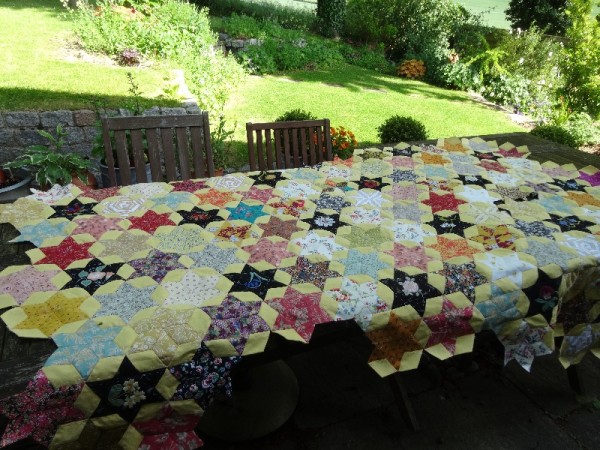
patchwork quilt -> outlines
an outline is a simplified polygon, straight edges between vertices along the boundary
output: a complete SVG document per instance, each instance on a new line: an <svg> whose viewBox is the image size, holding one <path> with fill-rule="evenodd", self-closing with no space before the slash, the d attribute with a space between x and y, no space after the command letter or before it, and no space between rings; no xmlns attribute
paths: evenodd
<svg viewBox="0 0 600 450"><path fill-rule="evenodd" d="M381 376L416 368L424 351L442 359L471 351L477 331L492 330L505 347L505 363L514 360L529 371L535 356L553 353L555 337L564 336L557 355L564 366L578 363L588 351L600 357L600 169L529 161L527 148L475 139L447 139L430 146L414 147L407 145L357 150L352 158L301 169L228 175L216 178L83 191L73 186L57 187L0 207L0 222L11 223L20 233L14 242L31 241L36 248L27 252L32 264L9 267L0 273L0 308L9 308L1 317L11 331L24 338L52 338L57 348L23 392L0 401L0 413L9 420L0 447L28 437L53 448L88 448L193 449L203 444L193 430L213 398L231 393L230 371L243 356L263 351L270 333L306 343L319 323L355 320L375 346L368 363Z"/></svg>

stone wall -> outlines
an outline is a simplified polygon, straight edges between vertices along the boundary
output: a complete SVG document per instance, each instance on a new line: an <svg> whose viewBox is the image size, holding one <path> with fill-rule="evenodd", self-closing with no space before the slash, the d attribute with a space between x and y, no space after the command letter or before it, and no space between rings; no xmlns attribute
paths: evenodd
<svg viewBox="0 0 600 450"><path fill-rule="evenodd" d="M66 133L64 150L69 151L74 151L84 156L90 156L94 140L101 131L96 125L97 116L95 112L90 110L60 110L43 112L29 111L0 111L0 165L15 158L22 153L24 149L31 145L48 145L47 139L39 135L38 130L43 130L55 135L57 124L62 125ZM187 102L180 108L154 107L143 112L144 115L175 115L199 113L200 109L195 103ZM131 112L124 109L105 112L110 116L130 116Z"/></svg>

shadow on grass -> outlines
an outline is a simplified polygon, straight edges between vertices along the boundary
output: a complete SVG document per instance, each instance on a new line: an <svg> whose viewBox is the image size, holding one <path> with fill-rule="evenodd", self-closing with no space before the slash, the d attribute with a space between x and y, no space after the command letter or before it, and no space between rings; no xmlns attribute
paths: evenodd
<svg viewBox="0 0 600 450"><path fill-rule="evenodd" d="M69 11L61 5L59 0L50 1L48 0L2 0L0 3L0 8L4 8L17 10L26 9L34 9L43 10L56 16L59 16Z"/></svg>
<svg viewBox="0 0 600 450"><path fill-rule="evenodd" d="M402 79L354 66L347 66L340 69L320 70L308 72L302 71L278 75L294 81L310 83L321 83L346 89L352 92L378 91L383 92L388 91L406 95L412 95L451 101L466 102L475 102L463 92L447 90L421 82Z"/></svg>
<svg viewBox="0 0 600 450"><path fill-rule="evenodd" d="M27 88L12 88L0 87L0 110L34 110L41 111L63 109L94 109L94 104L105 106L109 109L127 108L131 109L132 97L121 95L103 96L86 93L78 93ZM140 102L140 106L144 109L154 106L177 107L182 105L179 101L170 99L152 98L141 97Z"/></svg>

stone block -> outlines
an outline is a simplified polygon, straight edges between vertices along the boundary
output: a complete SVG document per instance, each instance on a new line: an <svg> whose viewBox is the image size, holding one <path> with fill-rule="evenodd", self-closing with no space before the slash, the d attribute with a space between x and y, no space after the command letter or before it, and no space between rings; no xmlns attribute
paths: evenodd
<svg viewBox="0 0 600 450"><path fill-rule="evenodd" d="M187 113L190 114L199 114L202 112L198 105L194 102L185 106L185 108Z"/></svg>
<svg viewBox="0 0 600 450"><path fill-rule="evenodd" d="M14 160L15 158L23 153L23 148L21 147L3 147L1 148L0 149L0 165L7 162Z"/></svg>
<svg viewBox="0 0 600 450"><path fill-rule="evenodd" d="M97 119L96 112L89 110L78 110L73 112L74 124L77 126L93 126Z"/></svg>
<svg viewBox="0 0 600 450"><path fill-rule="evenodd" d="M23 127L38 127L40 124L40 118L38 112L33 112L25 111L21 112L18 111L14 112L8 112L4 113L5 125L8 127L20 128Z"/></svg>
<svg viewBox="0 0 600 450"><path fill-rule="evenodd" d="M231 43L231 47L236 48L243 48L244 46L244 40L232 40Z"/></svg>
<svg viewBox="0 0 600 450"><path fill-rule="evenodd" d="M176 108L172 108L162 107L161 110L161 115L183 115L187 114L185 108L180 107Z"/></svg>
<svg viewBox="0 0 600 450"><path fill-rule="evenodd" d="M128 109L122 108L121 107L118 111L118 116L124 117L128 117L133 116L133 112Z"/></svg>
<svg viewBox="0 0 600 450"><path fill-rule="evenodd" d="M86 141L78 143L74 143L70 145L70 149L71 151L79 154L84 157L91 157L91 153L92 147L90 142L84 142Z"/></svg>
<svg viewBox="0 0 600 450"><path fill-rule="evenodd" d="M218 36L219 36L218 39L220 41L225 41L229 39L229 35L226 33L219 33Z"/></svg>
<svg viewBox="0 0 600 450"><path fill-rule="evenodd" d="M25 129L21 130L15 130L14 134L15 142L24 148L33 145L49 145L48 140L39 134L36 129Z"/></svg>
<svg viewBox="0 0 600 450"><path fill-rule="evenodd" d="M158 106L154 106L154 107L147 109L143 112L143 115L146 116L157 116L161 115L160 109Z"/></svg>
<svg viewBox="0 0 600 450"><path fill-rule="evenodd" d="M3 128L5 129L0 129L0 148L7 147L9 147L15 145L14 138L14 134L13 129L7 128Z"/></svg>
<svg viewBox="0 0 600 450"><path fill-rule="evenodd" d="M251 38L246 41L246 45L249 46L255 46L260 45L258 44L259 40L255 38Z"/></svg>
<svg viewBox="0 0 600 450"><path fill-rule="evenodd" d="M96 137L102 133L101 129L97 127L82 127L82 129L84 133L84 140L89 142L93 142L96 138Z"/></svg>
<svg viewBox="0 0 600 450"><path fill-rule="evenodd" d="M68 110L59 110L57 111L49 111L40 113L41 123L43 127L50 127L54 128L58 125L67 126L74 126L73 113Z"/></svg>
<svg viewBox="0 0 600 450"><path fill-rule="evenodd" d="M81 127L66 127L64 131L68 134L65 137L65 142L70 145L80 143L84 140L84 133Z"/></svg>

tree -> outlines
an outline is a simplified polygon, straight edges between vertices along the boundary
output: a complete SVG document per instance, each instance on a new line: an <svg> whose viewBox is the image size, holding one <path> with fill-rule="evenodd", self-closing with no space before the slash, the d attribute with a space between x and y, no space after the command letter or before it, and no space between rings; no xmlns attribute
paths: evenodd
<svg viewBox="0 0 600 450"><path fill-rule="evenodd" d="M505 13L513 28L529 29L535 23L540 29L545 29L547 34L564 35L570 23L570 20L566 13L566 9L568 0L510 0L509 7Z"/></svg>
<svg viewBox="0 0 600 450"><path fill-rule="evenodd" d="M322 35L338 38L344 24L344 20L346 8L346 0L317 0L317 17L319 21L319 27Z"/></svg>

